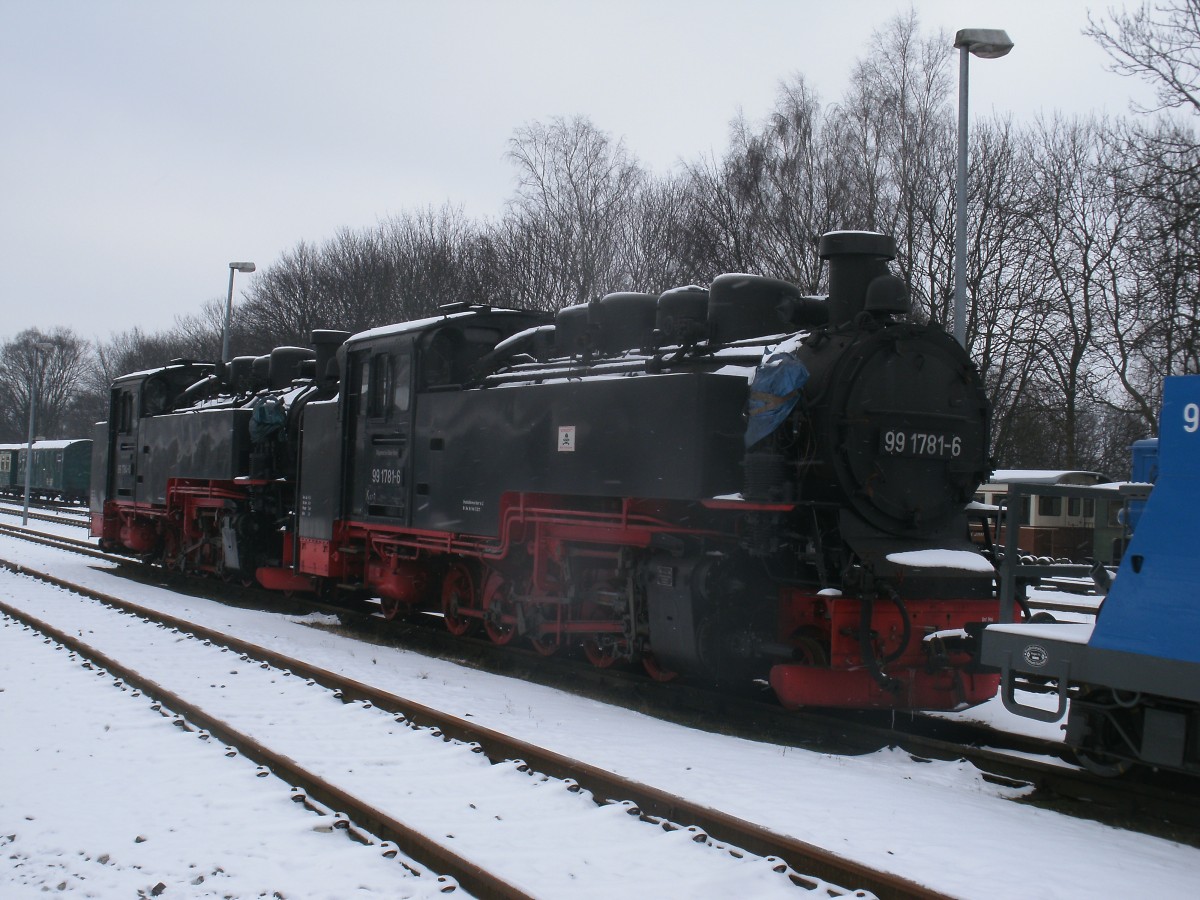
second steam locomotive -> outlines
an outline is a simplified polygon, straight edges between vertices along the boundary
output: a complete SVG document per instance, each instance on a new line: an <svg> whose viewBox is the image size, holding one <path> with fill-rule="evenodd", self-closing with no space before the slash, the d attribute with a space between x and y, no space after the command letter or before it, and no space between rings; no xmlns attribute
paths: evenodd
<svg viewBox="0 0 1200 900"><path fill-rule="evenodd" d="M103 543L172 568L254 579L269 589L352 593L380 598L385 616L434 608L456 635L481 630L500 645L520 638L545 654L576 647L596 666L638 661L659 678L679 673L732 685L767 681L784 705L951 709L995 695L998 676L976 671L976 646L983 624L997 619L993 569L968 543L964 508L988 473L989 409L975 365L941 327L912 322L904 283L887 271L896 249L891 237L867 232L831 232L818 247L829 264L829 297L809 297L787 282L750 275L721 275L707 288L680 288L660 295L619 293L549 315L463 303L444 307L440 316L358 333L315 332L313 349L283 348L223 365L180 361L114 382L109 421L98 426L93 466L92 531Z"/></svg>

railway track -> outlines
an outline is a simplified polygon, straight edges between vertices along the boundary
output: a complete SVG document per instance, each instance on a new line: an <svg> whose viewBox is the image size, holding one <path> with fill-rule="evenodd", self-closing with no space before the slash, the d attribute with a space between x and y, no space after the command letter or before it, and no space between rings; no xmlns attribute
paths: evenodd
<svg viewBox="0 0 1200 900"><path fill-rule="evenodd" d="M466 658L480 668L591 696L604 702L628 705L659 717L707 729L718 721L722 730L751 739L765 739L825 752L859 753L897 745L919 759L966 760L999 784L1031 786L1030 803L1200 846L1200 784L1146 771L1120 780L1103 779L1077 766L1063 744L1008 734L968 722L924 716L833 712L786 712L774 704L685 684L661 685L634 674L603 670L506 648L498 649L486 641L470 644L451 636L436 622L425 630L408 624L392 625L375 616L294 597L287 603L338 614L356 635L408 647L445 658ZM120 563L131 563L128 558L103 554L85 542L0 526L0 530L31 540ZM270 593L266 605L278 605L279 597Z"/></svg>
<svg viewBox="0 0 1200 900"><path fill-rule="evenodd" d="M44 511L38 512L32 508L27 517L32 520L86 528L90 526L86 515L57 513ZM0 505L0 515L19 517L23 515L23 510L19 507L14 508L7 505Z"/></svg>
<svg viewBox="0 0 1200 900"><path fill-rule="evenodd" d="M506 818L519 806L537 806L547 795L554 801L545 817L568 831L589 856L580 870L604 871L603 846L629 846L607 834L611 829L641 828L655 867L678 865L681 871L709 867L717 874L753 865L768 866L790 891L792 884L837 897L849 893L839 883L887 897L937 897L942 895L888 873L878 872L829 852L600 769L309 664L38 572L35 576L132 616L123 617L122 638L106 639L113 647L89 646L63 628L4 603L2 612L45 634L159 701L194 727L201 728L298 786L323 809L341 811L366 840L390 840L422 867L449 876L473 894L482 897L554 896L554 889L530 883L528 874L478 862L496 858L495 848L513 841L539 843L526 820L515 838L510 827L496 826L480 831L487 851L472 853L470 839L461 833L445 840L436 816L417 826L404 822L373 794L366 800L344 773L373 765L349 748L380 746L358 729L383 728L388 740L405 746L419 735L425 762L411 769L401 805L408 819L421 804L411 774L452 769L451 779L475 779L478 763L456 768L476 750L489 760L488 773L511 776L513 768L530 773L521 792L496 807L494 782L480 788L472 807ZM222 690L180 691L176 685L138 670L161 652L178 683L225 685L236 670L240 695L253 677L268 680L270 693L306 694L305 709L315 709L335 695L353 713L340 713L336 745L329 734L280 737L273 725L269 741L222 711ZM315 743L322 748L322 758L343 761L335 776L310 764L296 748ZM590 793L596 803L576 798L569 823L562 808L563 793ZM624 851L609 863L620 871L639 864ZM68 621L85 614L92 624L97 612L63 611ZM655 837L683 830L682 839L663 841ZM239 654L235 667L221 650ZM97 635L110 629L89 625L86 630ZM8 569L36 574L8 562ZM422 802L436 806L436 795Z"/></svg>
<svg viewBox="0 0 1200 900"><path fill-rule="evenodd" d="M0 522L0 534L7 535L35 543L118 564L127 564L133 562L130 558L104 552L98 549L93 541L73 538Z"/></svg>
<svg viewBox="0 0 1200 900"><path fill-rule="evenodd" d="M57 500L46 500L38 498L35 494L31 494L30 503L30 509L55 510L74 512L87 516L90 511L87 504ZM19 508L24 506L23 490L15 493L9 492L0 495L0 505L15 505Z"/></svg>

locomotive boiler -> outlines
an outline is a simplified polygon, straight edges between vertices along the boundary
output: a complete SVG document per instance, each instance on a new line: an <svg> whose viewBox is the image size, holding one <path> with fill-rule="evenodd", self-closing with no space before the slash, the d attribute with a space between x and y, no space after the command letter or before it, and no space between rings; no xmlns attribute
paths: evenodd
<svg viewBox="0 0 1200 900"><path fill-rule="evenodd" d="M655 294L617 293L548 315L462 303L444 307L442 315L347 336L325 333L312 357L268 357L259 381L237 384L231 368L185 363L117 380L93 502L93 529L105 542L164 562L252 576L272 590L353 591L379 598L385 616L433 608L455 635L478 630L500 645L522 639L544 654L576 648L597 667L634 661L661 679L680 674L730 684L769 683L784 705L955 709L993 696L998 677L975 670L979 629L997 616L992 568L968 542L964 508L988 473L988 407L977 371L963 350L940 327L912 322L904 282L887 272L896 247L889 236L835 231L822 237L818 251L829 264L829 297L808 297L790 283L753 275L723 274L710 285ZM268 405L276 412L271 441L251 436ZM155 378L168 382L161 408L142 402Z"/></svg>

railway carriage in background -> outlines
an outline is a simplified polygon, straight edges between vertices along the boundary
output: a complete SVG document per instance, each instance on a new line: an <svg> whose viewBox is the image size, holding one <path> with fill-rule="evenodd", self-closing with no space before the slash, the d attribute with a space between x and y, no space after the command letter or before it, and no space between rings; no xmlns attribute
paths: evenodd
<svg viewBox="0 0 1200 900"><path fill-rule="evenodd" d="M1019 534L1018 546L1023 553L1038 557L1079 561L1093 560L1109 566L1119 563L1125 537L1124 523L1118 518L1123 504L1093 497L1065 497L1034 492L1022 496L1020 507L1015 513ZM976 491L975 500L986 505L997 506L1007 496L1009 482L1055 487L1067 485L1093 486L1112 481L1102 473L1074 470L998 470ZM999 526L996 542L1003 545L1006 521Z"/></svg>
<svg viewBox="0 0 1200 900"><path fill-rule="evenodd" d="M13 444L0 444L0 493L7 495L11 493L14 487L18 482L17 478L19 449L21 445ZM23 487L23 478L20 483Z"/></svg>
<svg viewBox="0 0 1200 900"><path fill-rule="evenodd" d="M31 482L31 496L43 500L58 500L74 503L87 501L91 477L92 440L88 439L76 440L40 440L33 443L33 462ZM29 444L0 444L0 493L12 496L24 496L25 468Z"/></svg>
<svg viewBox="0 0 1200 900"><path fill-rule="evenodd" d="M224 366L183 361L115 381L108 421L98 429L91 527L102 543L172 567L258 580L266 588L377 596L385 616L436 609L456 635L478 630L497 643L525 640L543 654L576 647L596 666L638 661L659 678L679 673L729 684L768 682L785 705L956 709L994 696L998 676L977 670L977 636L998 614L991 567L969 543L965 507L988 472L989 408L976 367L943 328L911 322L905 285L886 269L896 244L879 233L835 232L822 237L819 252L830 264L828 297L809 297L787 282L739 273L661 294L618 293L550 315L462 303L444 307L441 315L355 334L318 332L313 351L286 347Z"/></svg>

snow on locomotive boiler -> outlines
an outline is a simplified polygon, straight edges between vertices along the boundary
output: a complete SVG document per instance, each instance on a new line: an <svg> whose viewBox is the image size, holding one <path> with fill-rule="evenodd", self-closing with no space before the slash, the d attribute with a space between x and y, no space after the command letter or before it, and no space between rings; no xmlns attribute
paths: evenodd
<svg viewBox="0 0 1200 900"><path fill-rule="evenodd" d="M954 708L994 696L998 676L975 671L977 633L997 612L992 569L967 542L964 507L988 472L988 407L975 366L942 328L910 322L905 285L886 271L896 245L879 233L835 232L822 237L819 253L830 262L828 298L808 297L786 282L750 275L722 275L708 289L684 288L657 295L622 293L561 310L554 316L464 304L445 307L444 315L355 334L331 357L343 334L324 332L314 355L288 348L228 367L183 363L117 380L95 467L93 530L104 542L174 566L253 575L268 589L323 591L335 587L380 597L385 615L435 607L456 635L481 630L499 644L522 638L545 654L575 646L597 667L638 660L655 676L681 673L733 685L766 678L786 706Z"/></svg>

